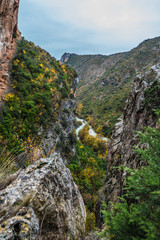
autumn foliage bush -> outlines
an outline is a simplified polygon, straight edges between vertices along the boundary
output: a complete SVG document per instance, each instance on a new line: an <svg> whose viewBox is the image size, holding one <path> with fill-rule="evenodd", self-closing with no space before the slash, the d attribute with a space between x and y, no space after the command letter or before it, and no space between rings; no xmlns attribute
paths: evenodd
<svg viewBox="0 0 160 240"><path fill-rule="evenodd" d="M95 137L91 135L89 135L89 125L85 125L87 126L83 126L85 127L79 131L79 137L82 142L83 143L87 146L88 146L94 150L94 151L100 155L105 157L107 152L107 143L106 141L101 139L97 137Z"/></svg>
<svg viewBox="0 0 160 240"><path fill-rule="evenodd" d="M70 95L74 79L76 75L75 71L67 66L63 65L54 58L53 58L46 52L39 47L37 47L31 42L30 42L23 39L17 43L17 51L10 64L11 74L11 91L4 98L4 107L0 114L0 150L2 150L4 146L7 146L8 150L16 154L23 152L29 138L33 139L33 141L38 143L39 137L37 136L38 130L42 125L45 130L49 121L56 121L60 105L62 100Z"/></svg>
<svg viewBox="0 0 160 240"><path fill-rule="evenodd" d="M95 206L97 201L98 191L102 186L105 176L106 171L106 167L105 158L100 158L92 149L78 141L75 146L76 148L76 154L71 160L68 166L76 183L77 184L82 195L84 200L85 206L86 204L87 213L86 232L91 231L95 226Z"/></svg>

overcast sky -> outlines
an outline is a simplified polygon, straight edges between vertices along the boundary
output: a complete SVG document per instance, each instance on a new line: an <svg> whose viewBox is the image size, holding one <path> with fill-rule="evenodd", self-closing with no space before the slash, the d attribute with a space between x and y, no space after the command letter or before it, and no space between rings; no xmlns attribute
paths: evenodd
<svg viewBox="0 0 160 240"><path fill-rule="evenodd" d="M81 54L104 54L106 55L118 52L127 51L135 47L145 39L160 36L160 0L20 0L19 24L19 28L25 38L31 41L45 49L53 56L59 59L64 52L67 52Z"/></svg>

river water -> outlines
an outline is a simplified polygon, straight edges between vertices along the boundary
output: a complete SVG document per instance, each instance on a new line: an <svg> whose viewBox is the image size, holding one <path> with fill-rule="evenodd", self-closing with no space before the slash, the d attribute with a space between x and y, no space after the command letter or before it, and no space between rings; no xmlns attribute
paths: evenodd
<svg viewBox="0 0 160 240"><path fill-rule="evenodd" d="M80 125L76 130L76 134L78 139L79 141L79 139L78 135L80 130L84 128L83 127L87 124L88 124L88 122L84 120L77 117L76 116L76 120L82 123L82 125ZM97 137L101 139L107 141L105 142L109 142L109 139L107 138L98 136L97 134L89 124L89 135L94 136L92 137Z"/></svg>

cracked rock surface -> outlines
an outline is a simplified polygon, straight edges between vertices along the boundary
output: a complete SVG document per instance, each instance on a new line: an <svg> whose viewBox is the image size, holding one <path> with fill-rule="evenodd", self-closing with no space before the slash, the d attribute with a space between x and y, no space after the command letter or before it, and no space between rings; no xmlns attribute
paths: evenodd
<svg viewBox="0 0 160 240"><path fill-rule="evenodd" d="M118 170L117 166L118 167L122 165L129 168L138 168L147 163L141 160L134 150L134 146L139 146L139 141L137 131L143 131L143 127L156 127L157 117L153 110L154 109L158 108L159 103L154 100L149 103L148 108L145 104L145 91L150 88L156 88L156 86L160 80L160 64L155 64L157 65L151 67L143 76L137 76L134 82L129 96L126 102L123 116L118 119L118 122L115 126L112 135L108 153L107 158L107 172L104 187L101 193L97 206L97 224L101 226L102 220L102 216L100 210L102 201L109 202L109 201L116 202L118 197L122 195L123 182L126 172Z"/></svg>
<svg viewBox="0 0 160 240"><path fill-rule="evenodd" d="M39 236L42 239L55 239L66 240L83 239L83 235L85 231L86 212L82 198L76 185L74 182L70 172L65 166L62 159L58 154L54 153L50 158L41 159L27 168L27 169L20 172L16 180L5 189L0 192L0 201L1 205L0 210L0 239L5 240L14 239L18 239L22 240L26 239L38 239ZM31 235L31 238L27 237Z"/></svg>

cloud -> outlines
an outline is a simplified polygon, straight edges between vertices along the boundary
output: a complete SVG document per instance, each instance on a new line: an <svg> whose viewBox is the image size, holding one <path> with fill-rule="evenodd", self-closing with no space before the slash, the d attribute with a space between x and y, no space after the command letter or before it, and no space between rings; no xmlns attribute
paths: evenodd
<svg viewBox="0 0 160 240"><path fill-rule="evenodd" d="M47 1L39 0L31 0L42 6L46 9L53 19L55 18L61 21L65 21L73 25L84 28L88 28L97 30L97 28L101 30L107 29L129 27L139 24L143 22L158 21L160 20L159 9L160 5L157 0L59 0L61 1L55 0L45 0Z"/></svg>
<svg viewBox="0 0 160 240"><path fill-rule="evenodd" d="M59 47L70 49L75 49L76 44L79 51L80 46L84 49L89 45L96 49L100 49L99 45L104 45L108 50L108 43L111 47L114 45L116 50L120 46L126 46L126 50L134 44L137 44L146 38L153 37L159 35L160 29L160 13L159 15L160 4L159 0L44 0L26 0L21 2L21 18L23 22L22 27L27 33L31 30L29 36L36 37L48 46L52 45L53 41L59 52ZM56 43L57 40L60 43Z"/></svg>

